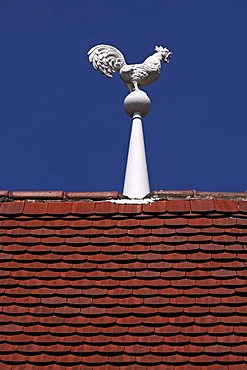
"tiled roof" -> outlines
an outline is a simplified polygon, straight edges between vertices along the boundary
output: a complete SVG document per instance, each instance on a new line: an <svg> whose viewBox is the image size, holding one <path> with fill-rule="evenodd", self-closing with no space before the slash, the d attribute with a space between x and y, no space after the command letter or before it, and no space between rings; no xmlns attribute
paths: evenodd
<svg viewBox="0 0 247 370"><path fill-rule="evenodd" d="M246 340L247 300L246 288L247 193L153 192L150 204L125 204L118 193L9 192L1 191L0 196L0 300L1 306L0 321L0 369L48 369L165 369L169 370L218 369L245 369L247 346Z"/></svg>

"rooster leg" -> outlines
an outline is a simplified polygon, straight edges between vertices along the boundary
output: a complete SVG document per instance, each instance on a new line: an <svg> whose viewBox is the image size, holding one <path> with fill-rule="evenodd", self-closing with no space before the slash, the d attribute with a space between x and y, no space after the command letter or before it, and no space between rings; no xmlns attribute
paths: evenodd
<svg viewBox="0 0 247 370"><path fill-rule="evenodd" d="M134 91L141 91L138 87L138 83L135 81L133 81L134 89Z"/></svg>

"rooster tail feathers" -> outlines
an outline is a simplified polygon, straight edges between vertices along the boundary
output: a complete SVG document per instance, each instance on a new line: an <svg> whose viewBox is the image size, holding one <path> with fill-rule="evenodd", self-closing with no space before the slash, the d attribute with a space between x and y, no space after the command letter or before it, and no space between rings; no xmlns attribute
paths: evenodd
<svg viewBox="0 0 247 370"><path fill-rule="evenodd" d="M95 69L99 69L101 73L109 77L112 77L115 72L120 70L126 63L123 54L116 48L112 46L108 45L98 45L91 48L88 52L89 60L92 64Z"/></svg>

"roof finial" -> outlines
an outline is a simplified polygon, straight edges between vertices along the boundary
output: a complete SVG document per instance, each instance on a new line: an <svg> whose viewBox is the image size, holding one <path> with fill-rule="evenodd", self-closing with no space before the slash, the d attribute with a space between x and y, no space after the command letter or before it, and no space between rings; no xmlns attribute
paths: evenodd
<svg viewBox="0 0 247 370"><path fill-rule="evenodd" d="M111 78L115 72L118 71L121 78L131 92L133 89L138 91L139 87L151 84L157 80L161 71L161 61L168 63L173 53L168 49L161 46L155 48L156 52L145 60L143 63L130 65L126 64L123 54L116 48L112 46L102 44L104 45L98 45L92 48L88 51L89 59L95 69L99 69L101 73Z"/></svg>
<svg viewBox="0 0 247 370"><path fill-rule="evenodd" d="M146 59L143 63L130 65L126 64L123 54L119 50L112 46L108 45L98 45L88 50L89 60L95 69L99 69L102 73L111 78L117 70L121 78L127 87L132 92L125 98L124 107L127 114L132 117L132 128L129 149L123 194L131 198L143 198L146 194L150 192L144 142L142 126L142 118L149 113L151 102L147 94L139 89L140 87L151 84L157 80L161 71L161 61L168 63L172 53L168 49L161 46L155 46L155 53Z"/></svg>

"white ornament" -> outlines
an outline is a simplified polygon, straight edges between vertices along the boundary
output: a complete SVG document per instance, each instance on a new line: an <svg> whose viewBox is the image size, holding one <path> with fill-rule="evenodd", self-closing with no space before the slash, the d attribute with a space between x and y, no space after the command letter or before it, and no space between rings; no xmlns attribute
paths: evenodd
<svg viewBox="0 0 247 370"><path fill-rule="evenodd" d="M145 92L138 88L155 82L159 76L161 71L161 61L168 63L172 53L168 49L161 46L155 46L155 53L146 59L143 63L130 65L126 64L123 54L119 50L112 46L108 45L97 45L88 51L89 59L95 69L99 69L105 76L112 77L117 70L121 78L127 87L131 91L124 101L124 107L127 114L132 117L132 126L124 185L123 194L132 199L143 199L150 191L148 172L146 160L145 147L142 124L142 118L149 113L151 106L151 101Z"/></svg>
<svg viewBox="0 0 247 370"><path fill-rule="evenodd" d="M108 45L97 45L89 50L88 55L90 61L95 69L99 69L103 74L111 78L115 72L118 71L121 78L130 91L134 90L138 91L139 87L151 84L157 80L161 71L161 61L168 63L172 53L168 49L161 46L156 46L155 48L156 52L145 60L143 63L130 65L126 64L123 54L115 47Z"/></svg>

